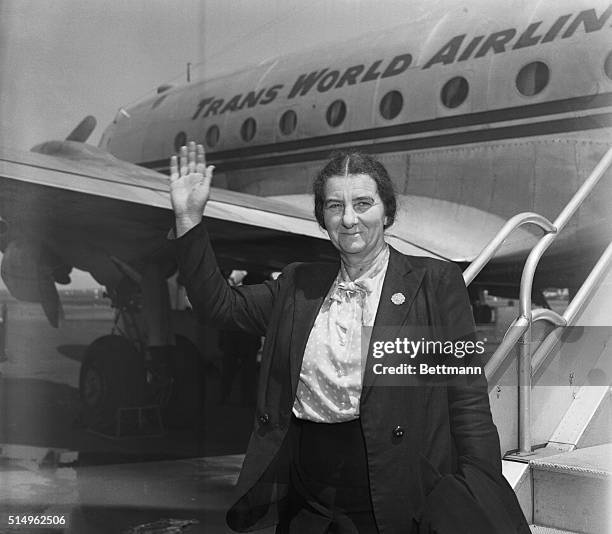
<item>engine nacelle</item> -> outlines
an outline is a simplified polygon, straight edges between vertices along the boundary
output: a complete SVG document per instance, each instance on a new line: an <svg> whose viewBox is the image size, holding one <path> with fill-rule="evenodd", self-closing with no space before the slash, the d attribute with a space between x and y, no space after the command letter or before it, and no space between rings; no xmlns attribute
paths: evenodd
<svg viewBox="0 0 612 534"><path fill-rule="evenodd" d="M10 242L5 249L0 269L2 278L10 293L17 299L21 301L41 303L49 322L57 328L62 313L60 299L54 282L66 283L70 280L68 274L71 269L39 243L23 240L16 240Z"/></svg>

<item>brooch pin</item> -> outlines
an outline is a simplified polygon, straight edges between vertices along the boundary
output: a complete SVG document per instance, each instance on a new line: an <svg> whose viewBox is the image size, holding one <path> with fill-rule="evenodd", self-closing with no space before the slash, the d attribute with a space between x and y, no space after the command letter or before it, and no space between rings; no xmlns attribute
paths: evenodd
<svg viewBox="0 0 612 534"><path fill-rule="evenodd" d="M392 295L391 299L392 303L396 305L400 305L404 303L405 301L405 297L403 293L396 293Z"/></svg>

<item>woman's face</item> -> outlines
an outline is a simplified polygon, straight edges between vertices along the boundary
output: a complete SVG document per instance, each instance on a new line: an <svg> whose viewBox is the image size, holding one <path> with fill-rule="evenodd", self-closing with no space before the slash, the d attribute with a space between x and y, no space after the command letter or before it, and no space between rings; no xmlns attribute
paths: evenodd
<svg viewBox="0 0 612 534"><path fill-rule="evenodd" d="M324 217L324 222L331 241L346 261L366 261L376 256L384 246L384 227L386 220L384 205L378 193L376 182L369 175L361 174L355 174L344 176L333 176L327 179L325 186Z"/></svg>

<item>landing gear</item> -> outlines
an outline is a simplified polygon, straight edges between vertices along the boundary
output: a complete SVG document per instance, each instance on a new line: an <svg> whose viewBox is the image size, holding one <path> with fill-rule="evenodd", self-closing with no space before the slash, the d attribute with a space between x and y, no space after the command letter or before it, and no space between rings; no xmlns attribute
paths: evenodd
<svg viewBox="0 0 612 534"><path fill-rule="evenodd" d="M137 406L142 400L144 388L144 369L142 357L128 340L121 336L115 335L108 335L97 339L88 347L81 366L79 383L81 399L84 407L85 421L88 427L103 432L114 431L118 410L127 406Z"/></svg>
<svg viewBox="0 0 612 534"><path fill-rule="evenodd" d="M165 268L161 265L147 263L140 272L115 258L117 265L125 275L121 282L109 290L112 305L116 310L112 334L98 339L89 346L82 364L80 378L80 392L84 407L86 424L91 429L118 437L128 434L150 435L159 434L166 426L183 428L188 427L195 428L202 419L204 401L203 372L199 351L187 338L174 335Z"/></svg>
<svg viewBox="0 0 612 534"><path fill-rule="evenodd" d="M149 406L157 406L161 413L164 427L177 428L196 428L202 421L204 409L204 376L199 354L195 346L185 337L176 335L176 347L167 347L166 362L169 384L147 383L147 373L143 355L124 337L117 335L109 335L97 339L88 347L81 366L79 385L86 426L97 432L118 437L118 425L123 425L125 431L126 421L135 416L128 410Z"/></svg>

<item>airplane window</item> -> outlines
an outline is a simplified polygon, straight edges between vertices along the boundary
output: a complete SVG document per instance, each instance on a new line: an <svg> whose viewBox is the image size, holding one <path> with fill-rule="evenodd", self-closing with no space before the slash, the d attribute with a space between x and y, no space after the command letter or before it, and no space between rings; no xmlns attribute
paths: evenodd
<svg viewBox="0 0 612 534"><path fill-rule="evenodd" d="M218 144L220 136L220 131L217 125L212 125L207 131L205 136L206 144L210 147L214 147Z"/></svg>
<svg viewBox="0 0 612 534"><path fill-rule="evenodd" d="M293 133L296 127L297 123L297 117L296 113L292 110L286 110L280 118L279 125L282 134L287 135Z"/></svg>
<svg viewBox="0 0 612 534"><path fill-rule="evenodd" d="M403 99L402 94L398 91L389 91L381 100L380 105L380 113L384 118L389 120L394 118L401 112L403 105Z"/></svg>
<svg viewBox="0 0 612 534"><path fill-rule="evenodd" d="M449 108L455 108L462 104L467 98L469 90L469 84L465 78L458 76L446 82L441 91L441 98L443 105Z"/></svg>
<svg viewBox="0 0 612 534"><path fill-rule="evenodd" d="M175 136L174 143L174 147L176 152L179 152L180 148L185 145L186 145L187 139L185 132L181 131Z"/></svg>
<svg viewBox="0 0 612 534"><path fill-rule="evenodd" d="M331 103L326 113L326 118L327 122L330 126L335 127L339 126L344 120L346 116L346 104L341 100L337 100Z"/></svg>
<svg viewBox="0 0 612 534"><path fill-rule="evenodd" d="M532 96L541 92L547 85L549 81L549 69L547 65L542 62L537 61L525 65L519 72L516 78L516 86L520 93L526 96Z"/></svg>
<svg viewBox="0 0 612 534"><path fill-rule="evenodd" d="M251 141L255 135L256 131L256 121L252 118L247 118L243 123L241 127L241 135L242 139L246 142Z"/></svg>
<svg viewBox="0 0 612 534"><path fill-rule="evenodd" d="M605 60L604 67L605 72L608 77L608 78L612 79L612 52L610 52L607 56Z"/></svg>

